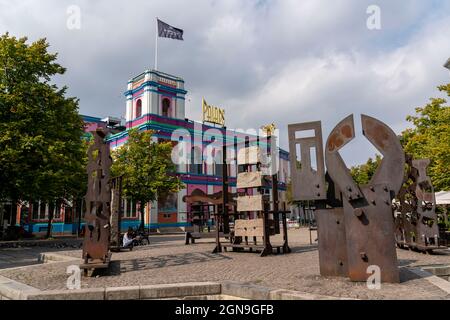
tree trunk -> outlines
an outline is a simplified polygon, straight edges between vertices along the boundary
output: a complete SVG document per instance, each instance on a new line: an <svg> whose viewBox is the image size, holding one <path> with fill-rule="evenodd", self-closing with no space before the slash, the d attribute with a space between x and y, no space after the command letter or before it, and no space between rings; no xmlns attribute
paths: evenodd
<svg viewBox="0 0 450 320"><path fill-rule="evenodd" d="M73 200L73 206L72 211L73 209L72 220L72 230L74 230L74 225L77 224L77 229L75 233L72 233L77 235L78 238L79 236L79 226L77 220L78 216L77 218L78 202L78 198L74 197Z"/></svg>
<svg viewBox="0 0 450 320"><path fill-rule="evenodd" d="M10 224L11 226L15 226L17 223L16 219L17 215L18 201L16 200L12 200L11 202L10 219L11 223ZM20 224L20 220L18 223Z"/></svg>
<svg viewBox="0 0 450 320"><path fill-rule="evenodd" d="M119 219L120 213L120 197L118 187L117 183L116 185L115 183L113 188L112 188L111 211L110 221L111 229L111 233L110 242L112 246L119 246L120 244L120 228L119 223L120 223Z"/></svg>
<svg viewBox="0 0 450 320"><path fill-rule="evenodd" d="M140 229L143 233L145 230L145 214L144 216L145 209L145 205L142 204L142 202L140 202L140 206L141 220Z"/></svg>
<svg viewBox="0 0 450 320"><path fill-rule="evenodd" d="M83 205L83 203L84 205L83 200L84 202L83 197L80 201L80 206L78 218L78 225L77 232L77 236L80 237L81 233L81 221L84 208Z"/></svg>
<svg viewBox="0 0 450 320"><path fill-rule="evenodd" d="M49 239L52 235L52 221L54 216L54 212L55 204L53 203L49 203L49 208L48 223L47 230L46 239Z"/></svg>

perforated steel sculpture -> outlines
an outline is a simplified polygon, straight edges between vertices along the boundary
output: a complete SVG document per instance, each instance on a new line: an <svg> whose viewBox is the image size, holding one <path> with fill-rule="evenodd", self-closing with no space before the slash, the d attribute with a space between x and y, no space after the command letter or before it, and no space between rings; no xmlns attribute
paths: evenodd
<svg viewBox="0 0 450 320"><path fill-rule="evenodd" d="M435 211L436 205L434 190L431 180L427 174L427 168L431 160L425 159L413 160L410 155L406 155L408 167L403 186L398 195L397 211L395 215L396 233L396 237L397 245L402 248L405 247L417 249L423 251L430 251L439 248L439 230L437 222L437 215Z"/></svg>
<svg viewBox="0 0 450 320"><path fill-rule="evenodd" d="M88 178L88 186L85 198L86 210L84 218L86 222L82 256L84 260L84 264L80 267L87 273L88 269L105 268L108 266L111 255L109 250L111 230L110 226L111 206L111 198L110 169L112 162L109 145L103 141L107 133L100 128L95 131L91 131L95 142L89 147L88 154L88 164L87 168Z"/></svg>
<svg viewBox="0 0 450 320"><path fill-rule="evenodd" d="M278 181L277 174L269 175L264 173L262 169L262 160L264 156L261 148L257 146L241 148L237 155L237 163L241 170L238 174L236 188L244 191L238 194L236 202L236 211L232 214L234 217L234 230L233 234L229 236L230 243L221 243L219 235L216 238L216 247L213 252L216 253L230 248L234 251L242 251L247 248L250 252L260 252L260 256L266 256L272 254L275 249L277 253L291 253L288 243L286 216L288 212L284 206L280 211L278 196ZM283 243L276 245L270 242L270 236L281 233L280 226L280 214L283 228ZM270 201L270 196L264 194L264 190L269 190L271 187L272 201Z"/></svg>
<svg viewBox="0 0 450 320"><path fill-rule="evenodd" d="M293 178L293 200L314 200L317 208L316 215L318 230L320 272L325 276L347 276L354 281L366 281L369 275L367 271L368 266L373 265L380 267L382 282L399 282L399 276L395 246L394 227L392 208L392 201L402 185L405 159L399 139L389 127L377 119L365 115L361 115L363 135L373 144L384 157L368 185L360 186L354 180L338 151L355 137L353 115L350 115L339 123L330 133L325 146L325 161L327 168L327 175L323 167L324 159L322 151L321 123L317 122L289 125L291 174ZM296 138L296 131L314 130L314 136L307 138ZM311 167L310 149L315 147L316 153L317 169ZM297 159L299 155L301 157L300 165ZM297 155L297 145L301 147Z"/></svg>

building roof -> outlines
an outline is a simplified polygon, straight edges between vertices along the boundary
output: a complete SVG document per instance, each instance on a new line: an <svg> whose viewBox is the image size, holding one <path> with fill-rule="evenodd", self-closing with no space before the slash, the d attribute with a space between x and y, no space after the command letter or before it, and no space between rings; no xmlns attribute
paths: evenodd
<svg viewBox="0 0 450 320"><path fill-rule="evenodd" d="M80 115L83 121L89 123L99 123L103 122L101 118L97 117L90 116L84 115Z"/></svg>

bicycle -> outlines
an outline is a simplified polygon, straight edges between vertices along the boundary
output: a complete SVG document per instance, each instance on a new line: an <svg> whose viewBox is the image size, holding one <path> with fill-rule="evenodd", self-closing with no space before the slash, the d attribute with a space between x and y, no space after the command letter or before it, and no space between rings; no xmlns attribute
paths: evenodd
<svg viewBox="0 0 450 320"><path fill-rule="evenodd" d="M150 243L150 239L149 234L144 231L140 230L136 230L138 231L135 231L135 238L133 244L136 246L142 246L149 245Z"/></svg>

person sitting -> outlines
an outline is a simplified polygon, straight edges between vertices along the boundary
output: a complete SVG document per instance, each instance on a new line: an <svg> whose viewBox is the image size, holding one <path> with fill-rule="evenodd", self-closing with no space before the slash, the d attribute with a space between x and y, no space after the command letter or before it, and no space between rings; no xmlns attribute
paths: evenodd
<svg viewBox="0 0 450 320"><path fill-rule="evenodd" d="M128 230L125 234L123 238L123 244L122 244L124 248L131 247L133 246L133 243L135 239L134 236L133 238L134 234L133 230L130 226Z"/></svg>

